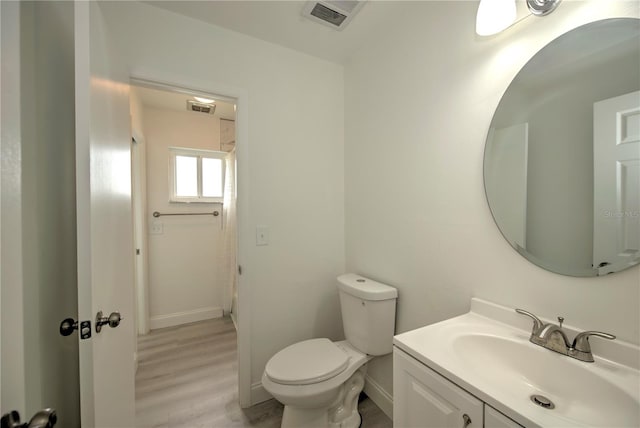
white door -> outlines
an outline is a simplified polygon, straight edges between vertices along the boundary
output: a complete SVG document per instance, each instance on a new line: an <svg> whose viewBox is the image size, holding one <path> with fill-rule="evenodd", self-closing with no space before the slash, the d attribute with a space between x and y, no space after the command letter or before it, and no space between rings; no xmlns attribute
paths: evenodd
<svg viewBox="0 0 640 428"><path fill-rule="evenodd" d="M594 244L593 263L600 275L621 270L640 261L640 92L633 92L628 94L594 103Z"/></svg>
<svg viewBox="0 0 640 428"><path fill-rule="evenodd" d="M78 281L78 315L80 320L91 320L94 324L97 311L103 311L106 316L118 310L124 319L116 328L105 327L97 334L94 327L92 339L79 341L81 415L83 427L131 427L135 425L134 382L134 292L133 237L131 193L131 161L128 74L111 49L98 2L80 2L75 2L76 174Z"/></svg>

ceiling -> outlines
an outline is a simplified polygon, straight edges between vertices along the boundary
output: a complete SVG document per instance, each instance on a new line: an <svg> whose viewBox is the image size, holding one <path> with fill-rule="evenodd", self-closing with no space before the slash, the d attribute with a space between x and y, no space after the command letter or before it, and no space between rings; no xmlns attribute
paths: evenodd
<svg viewBox="0 0 640 428"><path fill-rule="evenodd" d="M182 93L137 86L132 85L131 89L139 98L143 106L153 108L174 110L183 112L187 111L186 100L194 100L193 96ZM235 111L234 104L217 99L209 95L203 94L202 96L208 98L214 98L216 107L213 117L217 117L230 120L235 120ZM201 113L192 113L195 114L203 114Z"/></svg>
<svg viewBox="0 0 640 428"><path fill-rule="evenodd" d="M243 0L229 1L166 1L144 1L144 3L211 24L290 48L310 55L343 65L369 36L384 29L387 21L393 19L404 2L400 1L368 1L348 25L340 31L313 21L302 16L302 11L307 2L290 0L284 1L247 1Z"/></svg>

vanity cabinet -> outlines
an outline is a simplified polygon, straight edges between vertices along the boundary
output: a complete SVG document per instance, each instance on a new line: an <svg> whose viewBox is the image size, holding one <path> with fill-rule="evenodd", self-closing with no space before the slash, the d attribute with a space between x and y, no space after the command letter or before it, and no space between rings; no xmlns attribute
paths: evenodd
<svg viewBox="0 0 640 428"><path fill-rule="evenodd" d="M493 408L486 404L485 403L484 426L486 428L523 428L522 426Z"/></svg>
<svg viewBox="0 0 640 428"><path fill-rule="evenodd" d="M393 372L394 402L393 406L394 426L406 428L418 427L423 428L522 428L521 426L447 379L398 348L394 347L393 356Z"/></svg>

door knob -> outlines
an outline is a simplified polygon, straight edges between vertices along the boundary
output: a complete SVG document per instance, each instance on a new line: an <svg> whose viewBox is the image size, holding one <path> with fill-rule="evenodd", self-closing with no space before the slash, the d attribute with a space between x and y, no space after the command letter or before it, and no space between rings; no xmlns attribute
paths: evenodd
<svg viewBox="0 0 640 428"><path fill-rule="evenodd" d="M55 410L51 408L47 408L37 412L30 420L27 426L29 428L53 428L57 421L57 415Z"/></svg>
<svg viewBox="0 0 640 428"><path fill-rule="evenodd" d="M37 412L28 423L23 423L21 422L19 413L15 410L2 416L0 422L1 428L53 428L57 421L56 411L50 407Z"/></svg>
<svg viewBox="0 0 640 428"><path fill-rule="evenodd" d="M65 318L61 323L59 329L60 334L63 336L68 336L72 334L74 330L78 329L78 322L76 321L72 318Z"/></svg>
<svg viewBox="0 0 640 428"><path fill-rule="evenodd" d="M108 317L104 316L102 311L99 311L96 316L96 326L95 328L97 333L100 333L103 325L108 325L113 328L117 327L124 318L122 318L119 312L112 312Z"/></svg>
<svg viewBox="0 0 640 428"><path fill-rule="evenodd" d="M75 330L80 329L80 333L81 339L87 339L91 337L91 321L82 321L80 322L76 321L72 318L66 318L60 323L59 331L62 336L68 336L72 334Z"/></svg>

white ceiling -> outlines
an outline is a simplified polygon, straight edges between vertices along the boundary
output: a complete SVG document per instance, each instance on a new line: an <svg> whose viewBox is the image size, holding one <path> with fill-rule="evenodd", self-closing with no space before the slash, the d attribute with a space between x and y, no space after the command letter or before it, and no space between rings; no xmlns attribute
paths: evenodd
<svg viewBox="0 0 640 428"><path fill-rule="evenodd" d="M193 96L182 93L162 90L132 85L131 89L139 98L144 107L148 107L162 109L166 109L187 112L186 100L194 100ZM231 120L235 120L235 113L234 104L217 99L215 100L216 108L213 117L217 117ZM215 96L205 95L201 96L208 98L215 98ZM203 114L201 113L192 113L195 114Z"/></svg>
<svg viewBox="0 0 640 428"><path fill-rule="evenodd" d="M157 1L143 1L153 6L225 28L334 62L341 64L345 63L370 35L384 30L386 20L393 19L404 2L400 1L368 1L346 27L339 31L311 20L302 16L302 10L307 2L291 0L283 1L247 1L243 0L229 1Z"/></svg>

